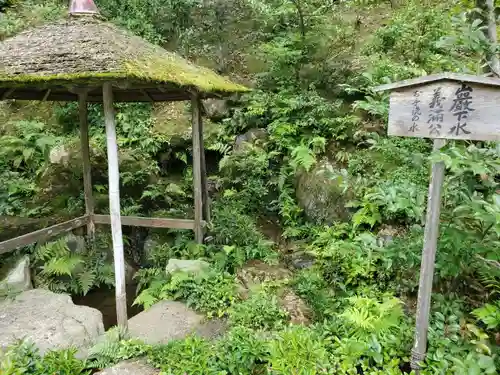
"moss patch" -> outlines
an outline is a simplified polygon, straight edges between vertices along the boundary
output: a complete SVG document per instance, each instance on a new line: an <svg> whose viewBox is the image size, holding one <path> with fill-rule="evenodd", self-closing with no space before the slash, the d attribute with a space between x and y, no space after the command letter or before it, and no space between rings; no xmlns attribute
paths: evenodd
<svg viewBox="0 0 500 375"><path fill-rule="evenodd" d="M194 64L174 53L152 44L129 32L97 18L77 17L49 24L25 31L0 43L0 87L33 87L44 88L77 84L89 84L112 80L129 81L153 86L161 84L166 91L170 85L176 92L180 88L187 90L193 88L203 93L223 93L246 92L247 88L215 73L211 70Z"/></svg>

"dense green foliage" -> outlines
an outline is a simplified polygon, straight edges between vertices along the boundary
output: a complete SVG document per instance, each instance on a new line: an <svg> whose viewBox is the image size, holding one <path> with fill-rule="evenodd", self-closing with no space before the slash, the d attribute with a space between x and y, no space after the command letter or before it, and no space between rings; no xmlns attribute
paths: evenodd
<svg viewBox="0 0 500 375"><path fill-rule="evenodd" d="M446 169L427 358L422 373L426 375L494 374L500 366L499 347L500 307L497 300L500 292L500 148L489 142L449 142L439 153L432 153L432 143L423 139L387 137L388 96L371 90L377 84L444 71L481 73L492 50L471 1L409 1L399 7L396 1L241 0L236 1L162 0L102 0L97 2L108 19L142 36L253 87L253 92L225 101L225 110L211 111L207 103L206 141L213 201L212 222L204 246L195 245L189 232L124 230L128 261L142 268L135 274L139 287L136 303L148 308L163 298L180 300L210 317L227 317L230 330L219 340L210 341L194 336L159 346L148 346L114 333L83 362L76 361L69 352L56 352L42 358L26 345L13 346L0 364L0 370L10 374L50 374L55 363L77 374L141 355L166 374L302 375L331 374L401 375L409 372L430 162L442 159ZM0 107L0 214L33 217L82 213L81 164L78 154L77 107L72 104L23 104L7 102ZM118 104L117 128L120 151L121 202L124 215L191 217L192 211L188 105ZM57 242L31 250L39 285L72 293L86 293L89 289L111 281L107 259L101 255L109 242L76 255ZM249 261L262 260L271 265L286 261L296 249L312 257L315 263L282 280L266 281L243 296L238 273ZM0 18L0 39L62 13L62 1L18 0ZM107 211L107 185L105 140L101 106L91 105L89 114L95 197L99 213ZM293 317L282 305L283 287L290 288L312 309L311 325L290 325ZM210 270L197 274L178 272L167 275L164 267L170 258L201 259L210 263ZM59 163L50 162L53 146L64 146L69 155ZM145 237L156 239L146 250Z"/></svg>

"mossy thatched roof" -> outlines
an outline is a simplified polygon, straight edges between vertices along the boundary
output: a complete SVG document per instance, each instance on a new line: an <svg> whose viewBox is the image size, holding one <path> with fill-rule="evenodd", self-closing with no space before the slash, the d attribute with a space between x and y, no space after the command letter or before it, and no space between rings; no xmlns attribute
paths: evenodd
<svg viewBox="0 0 500 375"><path fill-rule="evenodd" d="M76 100L76 89L83 87L89 88L89 101L102 101L102 83L112 81L114 85L115 101L163 101L188 99L191 91L196 90L206 97L223 95L247 90L244 86L238 85L208 69L193 64L174 53L169 52L94 16L78 16L39 27L23 32L0 43L0 99L56 100Z"/></svg>

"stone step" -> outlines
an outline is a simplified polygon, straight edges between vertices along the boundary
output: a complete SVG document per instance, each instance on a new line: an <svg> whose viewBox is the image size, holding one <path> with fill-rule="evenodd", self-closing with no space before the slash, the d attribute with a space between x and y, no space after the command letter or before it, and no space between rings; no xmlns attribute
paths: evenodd
<svg viewBox="0 0 500 375"><path fill-rule="evenodd" d="M221 320L208 320L202 315L197 313L188 307L183 303L175 301L162 301L133 317L129 321L129 332L131 337L137 338L148 344L165 344L174 339L181 339L190 334L194 333L209 339L214 338L224 333L226 329L225 321Z"/></svg>

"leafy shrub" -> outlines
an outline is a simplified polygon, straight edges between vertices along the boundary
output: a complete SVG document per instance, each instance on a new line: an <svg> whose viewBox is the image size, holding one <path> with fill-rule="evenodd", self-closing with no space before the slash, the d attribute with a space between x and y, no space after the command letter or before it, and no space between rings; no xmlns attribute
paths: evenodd
<svg viewBox="0 0 500 375"><path fill-rule="evenodd" d="M240 326L236 326L229 331L225 337L217 342L215 346L215 352L217 356L217 366L220 371L225 371L230 374L252 375L257 372L264 371L264 367L267 362L268 356L267 345L265 340L257 335L253 330Z"/></svg>
<svg viewBox="0 0 500 375"><path fill-rule="evenodd" d="M85 362L75 358L76 349L70 349L55 351L49 351L42 357L33 343L26 341L20 341L17 343L13 344L6 349L0 359L0 373L3 375L19 375L23 374L38 375L56 374L61 375L89 375L90 371L85 370Z"/></svg>
<svg viewBox="0 0 500 375"><path fill-rule="evenodd" d="M297 294L302 298L313 308L315 320L320 321L326 318L335 307L335 298L333 292L325 280L320 270L314 269L307 269L298 273L293 280L293 287Z"/></svg>
<svg viewBox="0 0 500 375"><path fill-rule="evenodd" d="M383 269L378 266L380 260L379 245L375 237L370 233L364 232L349 240L339 239L334 237L327 239L320 238L311 245L311 250L317 257L322 268L322 272L327 281L342 290L346 290L350 287L355 287L368 284L377 276L379 284L383 285L386 277Z"/></svg>
<svg viewBox="0 0 500 375"><path fill-rule="evenodd" d="M239 325L253 329L258 329L273 330L282 327L288 319L288 315L286 311L282 309L276 296L262 291L252 294L248 299L240 303L234 304L229 311L229 315L231 323L238 326Z"/></svg>
<svg viewBox="0 0 500 375"><path fill-rule="evenodd" d="M271 259L275 257L275 253L272 251L271 244L267 241L259 230L256 224L255 219L244 213L244 207L230 195L227 196L215 202L213 209L213 221L211 231L213 238L212 244L219 246L224 246L223 251L214 252L214 261L224 269L231 271L242 265L249 259Z"/></svg>
<svg viewBox="0 0 500 375"><path fill-rule="evenodd" d="M438 312L436 312L431 320L431 325L429 329L429 352L427 356L425 369L429 373L437 373L445 371L451 371L458 374L464 373L473 374L496 374L496 368L495 361L498 355L498 349L490 343L486 334L472 324L464 325L455 314L446 316Z"/></svg>
<svg viewBox="0 0 500 375"><path fill-rule="evenodd" d="M64 237L37 247L32 255L32 263L35 269L35 274L34 281L37 287L43 287L56 292L67 292L73 294L87 294L90 290L103 284L113 286L114 284L114 270L111 261L107 259L107 254L102 252L96 248L92 248L81 253L72 252L68 246L69 237Z"/></svg>
<svg viewBox="0 0 500 375"><path fill-rule="evenodd" d="M292 326L278 333L274 339L269 342L269 374L286 375L298 374L311 375L324 373L327 374L329 358L325 343L320 336L313 330L300 326Z"/></svg>
<svg viewBox="0 0 500 375"><path fill-rule="evenodd" d="M163 273L153 278L146 289L139 294L134 302L148 308L157 302L163 300L181 300L186 302L188 306L205 313L210 317L214 316L221 317L226 314L227 310L236 299L236 286L233 277L226 273L220 273L212 270L207 272L194 275L189 273L181 272L176 272L166 277Z"/></svg>
<svg viewBox="0 0 500 375"><path fill-rule="evenodd" d="M182 375L186 374L195 375L219 374L216 370L216 365L215 361L216 357L213 348L209 342L197 336L189 336L183 340L174 340L165 345L154 347L148 357L148 361L154 366L160 369L167 374L178 375Z"/></svg>
<svg viewBox="0 0 500 375"><path fill-rule="evenodd" d="M152 347L137 339L130 339L127 332L124 331L119 327L114 327L107 331L104 337L95 345L89 350L86 366L87 368L98 369L109 367L121 361L146 355Z"/></svg>
<svg viewBox="0 0 500 375"><path fill-rule="evenodd" d="M486 304L483 306L472 311L472 314L479 320L486 325L487 329L495 329L500 326L500 302L496 302L495 304Z"/></svg>
<svg viewBox="0 0 500 375"><path fill-rule="evenodd" d="M265 212L266 206L266 202L270 202L268 181L271 177L270 162L271 157L267 151L257 146L249 146L244 149L227 154L219 163L220 178L220 182L226 190L225 195L232 193L232 199L236 198L241 206L245 207L245 212L250 213L258 213Z"/></svg>

